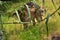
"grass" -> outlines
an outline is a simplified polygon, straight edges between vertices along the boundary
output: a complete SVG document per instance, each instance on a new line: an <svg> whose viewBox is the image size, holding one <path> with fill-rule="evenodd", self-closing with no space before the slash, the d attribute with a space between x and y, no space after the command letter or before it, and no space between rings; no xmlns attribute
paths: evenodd
<svg viewBox="0 0 60 40"><path fill-rule="evenodd" d="M3 40L43 40L44 39L45 40L47 33L46 32L46 28L45 21L42 22L38 24L38 23L34 26L30 25L28 30L24 30L24 28L22 24L4 24L4 31L5 29L4 37L5 39ZM57 13L51 17L50 18L48 23L49 31L49 35L50 35L56 31L60 31L60 15L59 17ZM46 1L46 2L45 6L47 10L47 14L49 13L53 13L58 7L59 5L58 1L60 0L58 0L57 1L55 0L57 6L57 8L55 9L52 4L51 1L47 0ZM18 21L17 19L10 17L7 16L9 15L5 15L3 18L4 22L7 22ZM16 7L15 6L15 4L11 6L13 7L12 8L8 10L9 13L12 9L13 8L13 9L16 8L17 6L19 6L19 2L18 4L17 2L18 5L16 5ZM41 2L42 3L38 5L40 5L43 3Z"/></svg>

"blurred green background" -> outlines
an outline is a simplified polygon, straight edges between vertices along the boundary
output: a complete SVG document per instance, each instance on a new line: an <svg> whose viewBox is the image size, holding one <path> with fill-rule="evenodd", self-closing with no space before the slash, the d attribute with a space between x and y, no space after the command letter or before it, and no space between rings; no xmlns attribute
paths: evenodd
<svg viewBox="0 0 60 40"><path fill-rule="evenodd" d="M28 30L24 30L23 24L5 24L3 25L4 26L5 33L4 33L4 40L43 40L43 39L46 40L46 38L47 36L46 35L47 35L47 31L46 31L46 24L45 24L45 21L42 22L40 23L38 23L35 26L33 26L30 24L29 29ZM11 1L7 1L7 2L6 1L0 2L0 11L3 11L3 18L2 18L4 22L15 22L15 21L18 21L18 19L16 17L11 17L12 13L15 12L15 9L21 9L21 8L24 4L27 3L28 1L33 1L33 2L36 2L39 6L43 6L43 3L42 0L35 0L35 1L34 0L11 0ZM60 10L58 10L58 12L56 12L57 13L52 16L52 17L49 18L48 27L50 29L48 31L49 31L49 40L51 38L50 36L51 36L51 34L54 34L55 32L59 32L60 31L60 16L58 15L58 12L60 12ZM60 0L54 0L54 2L56 6L56 8L54 7L54 5L53 5L51 0L45 0L44 6L47 11L46 13L46 16L49 12L50 14L53 13L60 6ZM3 7L1 8L1 3ZM4 8L2 9L2 8Z"/></svg>

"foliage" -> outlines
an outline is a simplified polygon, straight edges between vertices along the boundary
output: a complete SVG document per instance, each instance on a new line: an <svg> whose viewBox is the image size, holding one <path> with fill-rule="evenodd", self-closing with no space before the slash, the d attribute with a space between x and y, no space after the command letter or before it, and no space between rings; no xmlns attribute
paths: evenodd
<svg viewBox="0 0 60 40"><path fill-rule="evenodd" d="M57 28L60 31L59 29L60 29L59 27L60 27L60 17L59 16L57 16L57 14L55 14L55 16L53 16L48 20L49 17L49 14L46 21L46 28L44 22L42 22L38 24L38 23L35 26L30 26L30 28L28 30L25 30L23 29L23 26L21 26L21 24L5 24L3 25L4 26L4 30L5 30L4 37L5 37L5 40L41 40L44 39L45 36L47 31L47 33L49 32L49 34L54 32ZM20 2L18 2L18 0L15 1L14 0L9 2L2 2L2 3L0 3L1 4L4 4L0 6L5 6L3 8L0 8L2 11L7 10L7 11L10 10L12 12L11 10L13 10L14 9L15 10L15 8L19 9L21 5L25 4L26 2L28 2L28 1L32 1L32 0L26 0L24 1L24 0L19 0ZM44 0L41 3L43 2L43 4L45 3L46 4L45 6L47 10L47 15L48 13L52 13L53 11L55 11L54 7L51 5L51 2L47 0ZM4 22L10 22L11 21L12 22L12 21L16 21L16 19L14 19L13 17L8 18L8 14L4 16L3 20ZM15 7L17 3L20 5L18 7ZM10 16L10 14L13 14L8 12ZM48 30L48 26L49 26L49 30ZM60 15L59 12L58 13ZM16 4L14 5L14 4ZM47 24L47 23L49 23ZM16 1L17 1L17 2ZM50 3L49 2L50 2ZM53 3L53 2L52 3ZM55 3L55 2L54 2ZM54 4L53 4L54 5ZM58 6L58 5L57 5ZM12 6L13 6L13 7ZM19 8L18 7L19 7ZM56 8L57 8L57 7ZM48 22L49 21L49 22ZM20 26L19 25L20 25ZM21 27L22 27L22 28ZM22 29L23 29L23 30Z"/></svg>
<svg viewBox="0 0 60 40"><path fill-rule="evenodd" d="M6 8L3 2L0 1L0 11L5 11Z"/></svg>

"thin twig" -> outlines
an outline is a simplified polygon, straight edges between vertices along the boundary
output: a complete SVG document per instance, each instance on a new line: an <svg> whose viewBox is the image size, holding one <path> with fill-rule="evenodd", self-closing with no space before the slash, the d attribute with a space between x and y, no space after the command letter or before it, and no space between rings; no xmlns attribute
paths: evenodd
<svg viewBox="0 0 60 40"><path fill-rule="evenodd" d="M60 8L60 6L58 9L51 14L50 13L50 17L56 13ZM41 22L45 20L46 19L48 18L46 16L45 18L41 20Z"/></svg>

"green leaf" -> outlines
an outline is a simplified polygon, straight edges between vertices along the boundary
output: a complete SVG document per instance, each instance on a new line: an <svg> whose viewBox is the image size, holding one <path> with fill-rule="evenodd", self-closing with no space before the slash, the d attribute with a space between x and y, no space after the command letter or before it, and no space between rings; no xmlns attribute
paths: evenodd
<svg viewBox="0 0 60 40"><path fill-rule="evenodd" d="M17 17L18 17L19 22L21 22L20 17L17 10L15 9Z"/></svg>
<svg viewBox="0 0 60 40"><path fill-rule="evenodd" d="M6 8L7 8L4 4L6 3L2 2L1 1L0 10L1 11L6 12Z"/></svg>
<svg viewBox="0 0 60 40"><path fill-rule="evenodd" d="M50 15L51 14L48 14L46 20L45 25L46 23L46 27L47 35L48 37L48 30L49 32L48 27L48 23Z"/></svg>
<svg viewBox="0 0 60 40"><path fill-rule="evenodd" d="M54 2L54 0L51 0L54 7L56 8L56 6Z"/></svg>
<svg viewBox="0 0 60 40"><path fill-rule="evenodd" d="M28 18L31 19L30 9L29 9L28 5L26 5L28 12Z"/></svg>
<svg viewBox="0 0 60 40"><path fill-rule="evenodd" d="M43 5L45 5L45 0L42 0Z"/></svg>
<svg viewBox="0 0 60 40"><path fill-rule="evenodd" d="M2 1L0 1L0 5L2 5Z"/></svg>
<svg viewBox="0 0 60 40"><path fill-rule="evenodd" d="M1 12L0 15L0 24L1 22L0 30L3 30L3 16Z"/></svg>

